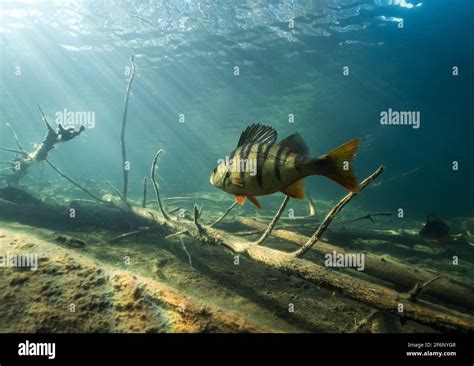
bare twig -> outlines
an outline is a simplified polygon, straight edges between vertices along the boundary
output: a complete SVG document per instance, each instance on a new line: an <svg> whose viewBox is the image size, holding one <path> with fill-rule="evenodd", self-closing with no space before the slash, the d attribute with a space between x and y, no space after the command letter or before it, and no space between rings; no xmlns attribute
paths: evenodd
<svg viewBox="0 0 474 366"><path fill-rule="evenodd" d="M440 278L440 276L437 276L423 283L417 282L413 288L413 289L409 291L408 296L408 300L413 301L415 301L417 297L423 289L431 283Z"/></svg>
<svg viewBox="0 0 474 366"><path fill-rule="evenodd" d="M165 239L167 239L187 233L190 230L186 229L182 229L184 230L181 230L172 234L166 236Z"/></svg>
<svg viewBox="0 0 474 366"><path fill-rule="evenodd" d="M308 217L312 217L316 215L316 207L308 191L306 191L306 193L308 200L308 204L309 212Z"/></svg>
<svg viewBox="0 0 474 366"><path fill-rule="evenodd" d="M55 166L47 159L46 158L46 162L61 176L80 189L96 200L100 202L108 204L109 203L101 199L88 190L78 183L76 182L65 174Z"/></svg>
<svg viewBox="0 0 474 366"><path fill-rule="evenodd" d="M290 197L286 195L279 209L263 234L254 244L257 245L261 245L271 233L279 219L283 212L288 202Z"/></svg>
<svg viewBox="0 0 474 366"><path fill-rule="evenodd" d="M24 152L26 152L25 151L20 142L18 138L16 133L12 127L9 123L6 123L6 125L10 132L14 140L17 145L18 149Z"/></svg>
<svg viewBox="0 0 474 366"><path fill-rule="evenodd" d="M216 225L224 219L227 215L237 204L237 202L235 202L223 213L224 214L220 216L216 221L206 227L212 227Z"/></svg>
<svg viewBox="0 0 474 366"><path fill-rule="evenodd" d="M0 151L1 150L14 153L18 154L22 154L20 155L27 157L25 156L29 156L27 155L29 154L24 151L19 150L15 149L8 148L2 147L0 147Z"/></svg>
<svg viewBox="0 0 474 366"><path fill-rule="evenodd" d="M233 232L232 235L241 236L246 236L253 235L261 233L261 231L257 230L252 230L248 231L245 231Z"/></svg>
<svg viewBox="0 0 474 366"><path fill-rule="evenodd" d="M150 177L151 178L155 193L156 197L156 200L159 206L159 208L163 216L166 220L171 220L165 211L161 201L160 196L158 184L155 177L156 167L158 159L160 155L160 154L164 152L164 150L160 149L156 154L153 160L151 168Z"/></svg>
<svg viewBox="0 0 474 366"><path fill-rule="evenodd" d="M380 310L375 309L373 310L372 310L366 318L361 320L360 322L356 322L355 320L354 329L354 333L356 333L360 332L360 330L372 321L375 317L377 315L380 313Z"/></svg>
<svg viewBox="0 0 474 366"><path fill-rule="evenodd" d="M137 230L120 235L113 238L108 241L113 242L115 242L134 236L140 235L145 233L149 233L155 231L159 231L163 229L160 227L145 227Z"/></svg>
<svg viewBox="0 0 474 366"><path fill-rule="evenodd" d="M169 214L171 214L181 209L184 209L181 207L176 207L174 208L169 210L168 213Z"/></svg>
<svg viewBox="0 0 474 366"><path fill-rule="evenodd" d="M346 224L351 223L362 220L367 219L371 221L372 222L374 222L373 217L382 216L392 216L393 214L393 212L382 212L380 213L369 213L365 215L354 219L338 221L334 222L334 224Z"/></svg>
<svg viewBox="0 0 474 366"><path fill-rule="evenodd" d="M178 197L169 197L162 199L165 201L174 201L193 200L199 200L211 202L217 204L219 204L220 203L216 201L208 198L202 197L194 197L180 196Z"/></svg>
<svg viewBox="0 0 474 366"><path fill-rule="evenodd" d="M148 178L144 177L143 182L143 193L142 208L146 208L146 204L147 190L147 179Z"/></svg>
<svg viewBox="0 0 474 366"><path fill-rule="evenodd" d="M114 187L111 183L106 180L105 181L105 182L113 192L117 194L119 197L131 211L132 209L132 207L128 201L122 195L118 190L118 189Z"/></svg>
<svg viewBox="0 0 474 366"><path fill-rule="evenodd" d="M48 121L42 109L38 103L38 108L42 116L42 119L46 126L48 130L48 133L54 133L56 136L56 133Z"/></svg>
<svg viewBox="0 0 474 366"><path fill-rule="evenodd" d="M202 234L206 231L205 230L199 222L202 212L202 205L199 209L198 205L195 204L194 207L194 214L193 218L194 224L196 227L198 231L198 233Z"/></svg>
<svg viewBox="0 0 474 366"><path fill-rule="evenodd" d="M122 160L123 182L123 187L122 194L125 199L127 199L128 187L128 175L129 171L125 167L127 161L127 157L125 141L125 137L127 117L129 99L131 91L132 84L135 76L136 65L134 61L134 56L132 53L130 61L132 68L130 78L127 85L125 98L124 101L124 106L122 118L121 137L121 146Z"/></svg>
<svg viewBox="0 0 474 366"><path fill-rule="evenodd" d="M181 236L179 237L180 239L183 251L185 252L188 258L188 262L190 267L192 268L193 267L192 264L192 260L190 254L187 249L184 242L182 237Z"/></svg>
<svg viewBox="0 0 474 366"><path fill-rule="evenodd" d="M352 198L356 196L358 192L349 192L344 198L339 201L327 215L316 231L310 239L299 249L292 254L297 257L301 257L319 240L333 220L336 216L346 204L352 200ZM371 182L380 175L383 171L383 166L380 166L377 170L359 184L359 191L361 191Z"/></svg>

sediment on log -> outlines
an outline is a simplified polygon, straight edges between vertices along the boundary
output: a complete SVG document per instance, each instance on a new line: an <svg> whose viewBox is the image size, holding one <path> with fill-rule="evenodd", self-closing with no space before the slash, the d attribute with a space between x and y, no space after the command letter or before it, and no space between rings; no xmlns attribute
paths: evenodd
<svg viewBox="0 0 474 366"><path fill-rule="evenodd" d="M412 266L385 260L380 257L366 253L364 273L368 274L386 281L400 286L404 289L409 290L419 282L425 282L433 278L433 272L420 269L413 269ZM450 280L441 278L423 290L423 295L428 295L434 298L441 300L445 303L454 305L473 310L474 308L474 293L472 289ZM279 229L274 229L271 235L284 240L289 243L299 246L303 245L308 241L309 237L291 231ZM330 243L320 241L311 249L322 254L332 253L334 250L338 253L349 253L350 251ZM236 221L248 227L264 231L268 226L249 218L239 216L235 218ZM356 271L356 269L348 269L348 271Z"/></svg>

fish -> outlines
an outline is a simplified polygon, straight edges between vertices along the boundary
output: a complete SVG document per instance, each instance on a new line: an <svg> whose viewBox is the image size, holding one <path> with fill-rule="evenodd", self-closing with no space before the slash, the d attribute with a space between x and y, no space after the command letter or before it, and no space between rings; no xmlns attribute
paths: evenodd
<svg viewBox="0 0 474 366"><path fill-rule="evenodd" d="M440 219L433 214L429 214L426 219L426 222L421 230L420 229L419 235L424 238L433 242L437 243L441 243L449 241L450 237L450 227Z"/></svg>
<svg viewBox="0 0 474 366"><path fill-rule="evenodd" d="M249 126L242 132L236 148L226 159L220 159L216 167L211 174L210 183L217 188L235 196L237 204L243 205L246 198L258 208L262 208L256 197L281 192L294 199L304 199L304 178L313 175L325 176L329 178L352 192L358 192L359 185L352 166L359 144L359 139L355 138L332 150L316 158L309 158L309 149L304 140L297 132L277 142L277 131L272 127L257 123Z"/></svg>

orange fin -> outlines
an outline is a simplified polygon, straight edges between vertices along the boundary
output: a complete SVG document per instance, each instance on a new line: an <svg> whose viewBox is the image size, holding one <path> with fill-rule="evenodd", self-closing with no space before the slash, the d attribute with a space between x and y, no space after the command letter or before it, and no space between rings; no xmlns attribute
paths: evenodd
<svg viewBox="0 0 474 366"><path fill-rule="evenodd" d="M253 203L256 207L260 209L261 207L259 203L255 197L253 196L247 196L247 197L251 203Z"/></svg>
<svg viewBox="0 0 474 366"><path fill-rule="evenodd" d="M352 192L357 192L359 189L359 184L352 168L353 163L359 144L359 139L353 139L317 159L313 159L316 169L315 174L323 175L333 180Z"/></svg>
<svg viewBox="0 0 474 366"><path fill-rule="evenodd" d="M304 197L304 179L300 179L284 189L282 192L292 198L303 199Z"/></svg>
<svg viewBox="0 0 474 366"><path fill-rule="evenodd" d="M245 200L246 196L236 195L235 198L236 202L240 205L243 205Z"/></svg>

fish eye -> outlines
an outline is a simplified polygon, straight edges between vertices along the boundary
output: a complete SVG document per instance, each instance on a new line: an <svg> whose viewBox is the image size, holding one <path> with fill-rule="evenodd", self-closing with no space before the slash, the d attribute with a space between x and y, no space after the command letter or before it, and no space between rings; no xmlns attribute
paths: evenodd
<svg viewBox="0 0 474 366"><path fill-rule="evenodd" d="M217 169L217 168L218 167L214 168L213 173L216 173Z"/></svg>

